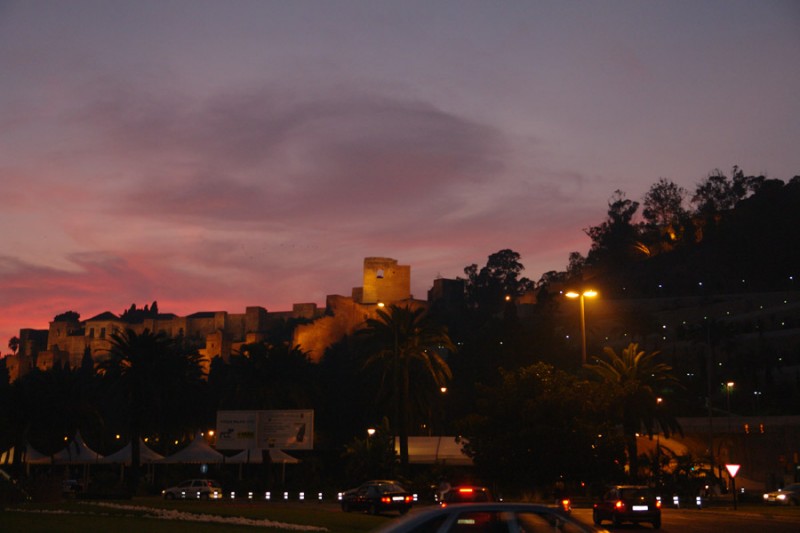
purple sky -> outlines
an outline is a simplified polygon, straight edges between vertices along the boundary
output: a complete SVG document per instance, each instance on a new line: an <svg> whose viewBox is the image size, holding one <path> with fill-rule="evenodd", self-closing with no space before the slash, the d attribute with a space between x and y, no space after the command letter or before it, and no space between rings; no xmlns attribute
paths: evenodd
<svg viewBox="0 0 800 533"><path fill-rule="evenodd" d="M786 181L800 172L800 4L796 1L501 1L204 1L194 0L0 1L0 191L0 353L21 327L45 328L56 313L75 309L84 318L158 300L160 311L186 314L202 310L242 312L247 304L287 311L295 301L324 304L326 294L346 294L361 283L362 259L367 256L388 256L412 266L412 294L423 299L436 276L452 278L504 247L520 252L527 277L536 280L547 270L564 270L570 251L587 252L590 242L582 230L603 221L609 196L618 188L637 201L662 176L690 189L717 167L729 173L731 166Z"/></svg>

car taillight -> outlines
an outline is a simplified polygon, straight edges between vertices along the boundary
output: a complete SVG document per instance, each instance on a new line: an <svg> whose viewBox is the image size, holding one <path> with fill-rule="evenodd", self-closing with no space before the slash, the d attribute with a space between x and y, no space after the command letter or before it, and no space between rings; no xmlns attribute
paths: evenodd
<svg viewBox="0 0 800 533"><path fill-rule="evenodd" d="M411 503L413 501L413 497L411 496L406 496L405 499L405 503Z"/></svg>
<svg viewBox="0 0 800 533"><path fill-rule="evenodd" d="M615 509L619 510L621 511L625 509L625 504L623 501L619 500L615 502Z"/></svg>
<svg viewBox="0 0 800 533"><path fill-rule="evenodd" d="M656 501L656 507L657 509L661 509L662 503L660 499Z"/></svg>
<svg viewBox="0 0 800 533"><path fill-rule="evenodd" d="M384 496L381 498L381 502L386 504L391 503L391 498L386 496Z"/></svg>
<svg viewBox="0 0 800 533"><path fill-rule="evenodd" d="M471 488L459 488L458 492L467 494L466 493L470 494L473 493L473 489Z"/></svg>
<svg viewBox="0 0 800 533"><path fill-rule="evenodd" d="M562 499L561 502L561 507L564 511L568 511L571 510L571 501L568 499Z"/></svg>

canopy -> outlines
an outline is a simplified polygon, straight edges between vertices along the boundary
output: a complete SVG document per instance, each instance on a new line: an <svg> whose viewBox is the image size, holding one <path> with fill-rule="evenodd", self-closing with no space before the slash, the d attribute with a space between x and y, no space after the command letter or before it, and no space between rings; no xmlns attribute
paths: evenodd
<svg viewBox="0 0 800 533"><path fill-rule="evenodd" d="M83 440L78 430L73 440L66 447L53 455L53 464L86 464L98 462L102 457L100 454L90 449Z"/></svg>
<svg viewBox="0 0 800 533"><path fill-rule="evenodd" d="M272 463L293 464L298 464L300 460L278 449L248 448L231 457L227 458L224 462L234 464L259 464L263 463L263 452L266 451L269 455Z"/></svg>
<svg viewBox="0 0 800 533"><path fill-rule="evenodd" d="M455 436L433 436L429 437L421 436L408 436L408 444L409 462L413 464L436 464L441 463L451 465L473 465L471 458L463 453L462 448L463 445L457 442ZM399 439L395 439L396 443L395 449L399 454Z"/></svg>
<svg viewBox="0 0 800 533"><path fill-rule="evenodd" d="M127 465L131 465L132 451L132 444L130 441L127 445L118 451L105 457L100 460L101 463L119 463ZM151 449L139 438L140 450L140 463L150 463L162 460L164 457Z"/></svg>
<svg viewBox="0 0 800 533"><path fill-rule="evenodd" d="M188 446L172 455L163 458L153 462L166 463L187 463L191 464L210 463L220 463L224 462L224 455L213 449L198 433Z"/></svg>
<svg viewBox="0 0 800 533"><path fill-rule="evenodd" d="M26 446L25 461L28 464L48 464L52 463L52 457L44 454L38 451L29 444Z"/></svg>

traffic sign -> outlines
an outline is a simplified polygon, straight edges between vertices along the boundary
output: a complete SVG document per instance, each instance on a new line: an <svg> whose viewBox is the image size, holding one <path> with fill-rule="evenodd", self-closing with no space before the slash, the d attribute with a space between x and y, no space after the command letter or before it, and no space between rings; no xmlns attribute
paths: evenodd
<svg viewBox="0 0 800 533"><path fill-rule="evenodd" d="M740 467L740 465L736 464L726 464L725 466L730 476L733 478L735 477Z"/></svg>

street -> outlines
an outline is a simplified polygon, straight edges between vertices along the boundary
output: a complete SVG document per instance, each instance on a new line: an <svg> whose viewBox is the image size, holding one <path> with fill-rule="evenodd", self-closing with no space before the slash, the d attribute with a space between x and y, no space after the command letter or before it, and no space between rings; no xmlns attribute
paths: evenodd
<svg viewBox="0 0 800 533"><path fill-rule="evenodd" d="M699 510L693 509L675 509L669 508L662 511L662 527L660 531L664 533L688 533L756 531L763 533L797 533L800 529L800 508L782 509L775 513L771 508L738 510L720 508ZM636 531L653 530L649 524L634 525L630 524L624 524L616 528L612 526L608 522L604 522L602 527L611 531ZM573 514L576 518L588 524L592 523L592 509L574 509Z"/></svg>

